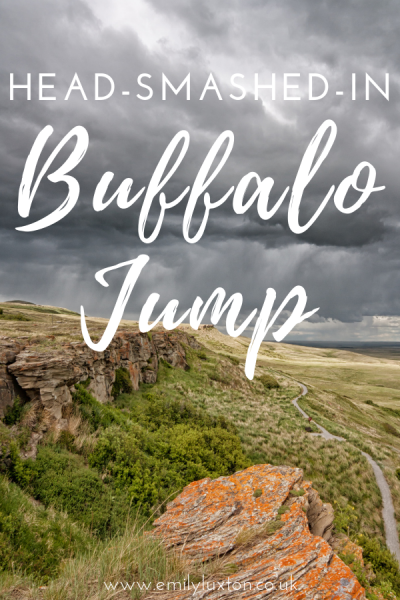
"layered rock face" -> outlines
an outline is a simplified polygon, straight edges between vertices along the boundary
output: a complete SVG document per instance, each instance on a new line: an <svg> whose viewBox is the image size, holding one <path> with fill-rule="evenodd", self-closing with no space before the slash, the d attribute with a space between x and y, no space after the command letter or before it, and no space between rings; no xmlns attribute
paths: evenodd
<svg viewBox="0 0 400 600"><path fill-rule="evenodd" d="M18 388L17 382L8 371L8 367L7 366L15 361L18 354L24 350L25 346L23 343L2 336L0 339L0 417L4 416L4 414L6 407L12 405L16 395L20 395L24 396L23 390Z"/></svg>
<svg viewBox="0 0 400 600"><path fill-rule="evenodd" d="M21 340L17 341L2 337L0 341L0 416L4 415L5 408L11 404L17 395L40 404L45 411L49 420L55 422L62 430L67 424L64 416L67 408L72 402L71 393L76 383L90 379L89 389L98 400L103 403L112 399L111 394L116 369L123 367L129 371L133 389L138 390L140 382L155 383L160 359L164 360L176 368L188 369L183 343L196 348L201 348L193 337L180 333L171 334L164 332L155 333L151 336L139 333L119 332L105 352L93 352L85 343L65 343L61 349L45 352L38 350L34 344L24 345Z"/></svg>
<svg viewBox="0 0 400 600"><path fill-rule="evenodd" d="M205 479L192 483L167 507L167 511L155 523L155 535L187 562L188 573L192 573L192 583L172 587L149 594L149 598L184 600L191 598L216 600L226 598L250 599L335 600L365 599L365 592L349 568L334 553L327 541L331 536L333 513L331 505L324 505L310 483L303 480L302 470L296 468L256 465L234 475L213 480Z"/></svg>

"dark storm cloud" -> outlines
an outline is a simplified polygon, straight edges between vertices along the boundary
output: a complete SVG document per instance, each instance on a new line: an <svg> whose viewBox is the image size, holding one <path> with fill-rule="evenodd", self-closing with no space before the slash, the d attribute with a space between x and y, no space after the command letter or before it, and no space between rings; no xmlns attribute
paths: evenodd
<svg viewBox="0 0 400 600"><path fill-rule="evenodd" d="M149 291L159 291L166 300L176 296L187 307L198 293L204 298L218 285L230 292L241 291L245 297L244 315L262 302L268 285L276 288L280 300L297 284L306 287L311 308L321 306L317 319L361 320L366 314L400 315L399 296L399 150L398 5L395 1L378 4L367 1L327 3L284 1L215 2L204 0L189 5L182 0L148 0L147 5L164 17L166 26L159 43L149 47L129 20L124 27L109 27L86 1L51 0L0 0L0 78L1 84L0 119L1 277L3 298L21 296L40 302L68 305L76 309L83 302L88 313L108 315L123 275L114 274L109 290L100 289L93 277L96 270L147 253L151 257L128 313L135 316ZM243 218L233 214L231 201L213 211L202 241L192 247L182 240L183 204L168 212L159 239L152 246L140 243L137 233L138 204L124 212L113 205L99 214L92 210L93 191L105 170L115 171L115 186L126 177L134 178L134 191L147 184L164 148L181 128L191 133L190 151L166 191L172 199L192 182L209 148L220 133L229 128L236 134L233 153L209 192L217 199L250 170L275 179L271 200L276 200L287 185L292 186L303 152L319 126L328 117L338 124L338 136L332 151L305 194L301 217L305 223L332 185L337 185L364 159L377 167L377 185L386 185L385 191L376 194L354 215L341 215L331 202L314 226L301 236L291 233L287 223L288 199L270 222L261 221L254 206ZM15 231L15 227L36 220L61 203L65 188L44 182L34 201L30 219L20 219L17 210L18 187L26 157L38 132L49 123L56 129L47 152L75 125L85 125L90 135L90 149L75 174L82 188L79 203L62 222L46 230L30 234ZM325 74L332 88L322 102L282 102L281 97L282 72L300 73L303 92L309 71ZM278 101L256 102L250 92L243 102L230 101L229 75L241 71L251 92L254 71L266 82L277 72ZM182 95L161 101L160 83L162 71L177 85L190 71L193 85L190 103ZM391 99L389 103L375 92L368 103L360 97L364 90L361 78L366 71L383 86L385 71L391 73ZM94 72L108 73L114 78L118 93L109 101L93 102ZM13 103L7 98L10 71L21 81L32 71L34 98L28 103L19 91ZM37 73L58 73L55 81L57 102L37 101ZM138 73L151 73L155 96L147 103L136 99ZM220 103L212 93L202 103L198 99L210 71L214 73L224 99ZM63 98L76 71L90 99L86 102L77 95L66 103ZM359 101L350 102L350 73L359 74ZM177 24L186 35L183 41L176 39ZM132 89L131 97L121 96L122 89ZM345 97L337 97L333 90L344 90Z"/></svg>

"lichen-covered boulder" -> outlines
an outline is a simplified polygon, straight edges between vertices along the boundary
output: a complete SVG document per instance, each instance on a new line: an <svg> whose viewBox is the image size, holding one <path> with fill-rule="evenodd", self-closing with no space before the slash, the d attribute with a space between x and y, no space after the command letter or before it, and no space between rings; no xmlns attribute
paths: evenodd
<svg viewBox="0 0 400 600"><path fill-rule="evenodd" d="M297 468L256 465L234 475L213 480L205 479L192 483L167 507L167 511L155 522L154 536L161 538L167 547L173 549L186 561L193 578L191 583L186 581L181 590L177 585L151 592L148 598L183 600L191 598L215 600L225 598L249 599L336 600L365 599L365 592L350 569L334 553L331 547L323 537L311 533L308 515L312 517L311 530L315 526L329 538L333 517L331 505L324 505L310 483L303 480L303 471ZM198 577L203 572L206 578Z"/></svg>

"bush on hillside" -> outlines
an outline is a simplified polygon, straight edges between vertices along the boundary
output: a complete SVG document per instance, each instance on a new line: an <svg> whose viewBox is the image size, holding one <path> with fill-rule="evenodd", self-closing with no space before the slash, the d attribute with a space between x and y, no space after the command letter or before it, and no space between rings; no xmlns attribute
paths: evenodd
<svg viewBox="0 0 400 600"><path fill-rule="evenodd" d="M57 574L60 564L67 559L86 549L92 543L89 533L81 526L77 526L67 517L51 509L47 511L44 507L35 505L15 484L11 483L4 477L0 475L0 571L5 570L13 571L20 570L44 582Z"/></svg>
<svg viewBox="0 0 400 600"><path fill-rule="evenodd" d="M76 390L72 395L73 402L79 411L81 418L89 423L93 433L95 431L100 427L106 428L115 423L122 425L126 422L127 418L122 412L110 404L102 404L95 399L91 393L87 391L85 383L74 384Z"/></svg>
<svg viewBox="0 0 400 600"><path fill-rule="evenodd" d="M357 543L363 548L363 557L365 564L370 564L376 576L376 580L373 585L381 586L385 582L389 582L396 594L400 594L400 573L399 566L395 558L388 549L382 543L378 538L371 538L361 534L357 539Z"/></svg>
<svg viewBox="0 0 400 600"><path fill-rule="evenodd" d="M0 319L3 320L23 321L30 321L33 320L19 313L17 314L6 313L5 315L3 311L0 314Z"/></svg>
<svg viewBox="0 0 400 600"><path fill-rule="evenodd" d="M64 431L56 443L39 448L36 460L21 460L16 443L12 447L10 476L20 485L46 506L51 506L64 511L102 537L121 528L131 507L135 510L139 508L148 516L171 495L179 493L183 487L192 481L207 477L214 478L232 473L250 465L243 452L240 441L233 426L223 417L213 417L203 410L195 408L191 403L180 400L171 401L149 391L144 396L123 394L118 397L117 406L100 404L87 389L88 381L76 385L73 400L82 418L87 421L97 440L93 451L87 449L89 468L77 451L74 435ZM120 405L128 407L122 411Z"/></svg>
<svg viewBox="0 0 400 600"><path fill-rule="evenodd" d="M40 447L36 459L21 460L15 447L12 453L13 465L11 471L14 480L47 507L52 506L58 510L67 512L70 517L84 524L87 529L103 537L108 533L115 531L122 525L126 517L129 504L126 498L115 497L111 488L105 485L96 471L87 467L81 457L62 450L58 451L49 447ZM119 506L125 501L126 510ZM117 522L123 512L122 523Z"/></svg>
<svg viewBox="0 0 400 600"><path fill-rule="evenodd" d="M280 386L278 382L275 378L270 375L266 374L263 375L259 377L258 378L258 379L266 389L270 389L279 388Z"/></svg>
<svg viewBox="0 0 400 600"><path fill-rule="evenodd" d="M14 400L13 404L6 407L4 416L3 421L5 425L11 426L20 421L23 411L23 403L21 399L17 396Z"/></svg>
<svg viewBox="0 0 400 600"><path fill-rule="evenodd" d="M151 431L155 431L161 427L172 427L178 424L189 424L195 427L206 428L210 428L219 427L236 434L236 429L234 425L223 416L212 416L203 409L197 408L189 401L180 399L168 400L156 392L152 391L148 391L142 396L130 395L132 396L122 396L117 400L116 405L129 408L131 419Z"/></svg>
<svg viewBox="0 0 400 600"><path fill-rule="evenodd" d="M121 393L131 393L133 390L132 382L131 381L128 370L125 368L118 368L115 372L115 378L112 389L111 393L114 398L118 397Z"/></svg>
<svg viewBox="0 0 400 600"><path fill-rule="evenodd" d="M221 475L228 475L249 465L242 451L239 437L219 427L211 428L192 427L186 424L180 424L170 428L163 427L156 431L151 432L139 426L135 426L128 432L112 426L101 434L93 452L89 457L89 464L101 471L109 474L116 488L128 491L133 506L139 506L148 515L171 495L175 495L190 482L207 477L215 478Z"/></svg>

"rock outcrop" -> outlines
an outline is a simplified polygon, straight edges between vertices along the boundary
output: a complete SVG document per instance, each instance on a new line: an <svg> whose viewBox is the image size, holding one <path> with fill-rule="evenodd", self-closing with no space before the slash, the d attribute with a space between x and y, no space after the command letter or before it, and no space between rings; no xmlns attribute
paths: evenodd
<svg viewBox="0 0 400 600"><path fill-rule="evenodd" d="M149 335L140 333L119 332L105 352L95 352L83 343L65 343L61 349L44 351L39 349L32 340L26 342L13 340L4 337L0 337L0 416L3 416L7 406L12 404L17 395L25 399L32 400L43 408L49 421L55 423L61 430L68 425L64 416L67 408L72 402L71 393L76 383L90 379L88 388L99 401L104 403L112 399L111 394L116 369L123 367L129 371L133 389L138 390L140 382L155 383L160 359L175 367L183 369L188 369L184 347L184 343L195 348L201 348L195 338L182 333L173 333L159 332Z"/></svg>
<svg viewBox="0 0 400 600"><path fill-rule="evenodd" d="M7 407L12 405L15 398L18 394L24 396L24 392L19 387L16 379L12 377L8 370L7 366L15 361L17 356L26 346L22 343L8 338L2 337L0 339L0 417L4 416L4 413Z"/></svg>
<svg viewBox="0 0 400 600"><path fill-rule="evenodd" d="M313 535L323 537L327 542L331 541L334 516L334 512L331 504L324 504L321 500L318 493L314 489L310 488L308 491L308 502L307 517L309 522L310 530Z"/></svg>
<svg viewBox="0 0 400 600"><path fill-rule="evenodd" d="M175 591L162 590L149 594L149 598L184 600L191 598L215 600L225 598L251 599L342 600L365 600L365 592L350 569L336 556L324 537L329 539L333 518L332 507L323 504L309 482L303 481L303 471L297 468L256 465L234 475L213 480L205 479L192 483L167 507L167 511L155 523L154 536L162 539L165 545L174 550L187 564L187 572L192 574L192 583L186 581L181 590L175 583Z"/></svg>

